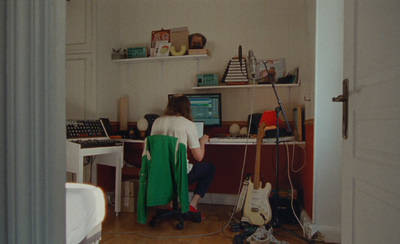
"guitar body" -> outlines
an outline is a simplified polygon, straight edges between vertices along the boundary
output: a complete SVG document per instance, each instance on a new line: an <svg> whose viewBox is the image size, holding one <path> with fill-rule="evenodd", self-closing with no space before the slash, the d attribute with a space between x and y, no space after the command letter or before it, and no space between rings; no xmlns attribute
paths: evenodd
<svg viewBox="0 0 400 244"><path fill-rule="evenodd" d="M270 183L266 183L265 188L254 189L254 184L250 180L248 190L246 195L246 199L243 211L243 215L250 220L251 224L261 226L266 224L270 221L272 217L272 213L271 208L269 202L269 197L272 187Z"/></svg>
<svg viewBox="0 0 400 244"><path fill-rule="evenodd" d="M261 187L262 182L260 180L260 162L261 157L260 155L262 139L266 133L264 131L265 123L261 123L258 129L257 137L256 158L255 164L254 177L253 182L249 181L248 190L247 189L246 199L243 211L243 216L249 219L251 224L261 226L266 224L270 221L272 217L272 213L271 208L269 202L269 197L272 187L270 183L266 183L264 188Z"/></svg>

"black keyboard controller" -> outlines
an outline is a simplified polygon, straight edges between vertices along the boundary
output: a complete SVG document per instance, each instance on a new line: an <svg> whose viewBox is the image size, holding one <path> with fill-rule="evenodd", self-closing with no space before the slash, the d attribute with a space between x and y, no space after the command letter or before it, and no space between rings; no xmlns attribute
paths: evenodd
<svg viewBox="0 0 400 244"><path fill-rule="evenodd" d="M77 143L81 145L81 148L91 148L99 147L118 146L122 146L123 144L123 142L118 140L108 139L96 139L92 140L72 140L71 142Z"/></svg>

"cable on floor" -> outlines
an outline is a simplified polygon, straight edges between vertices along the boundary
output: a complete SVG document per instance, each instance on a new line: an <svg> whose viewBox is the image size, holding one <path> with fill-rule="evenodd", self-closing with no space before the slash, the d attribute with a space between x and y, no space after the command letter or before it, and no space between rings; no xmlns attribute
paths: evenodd
<svg viewBox="0 0 400 244"><path fill-rule="evenodd" d="M296 219L303 231L303 235L305 233L305 229L295 211L293 203L294 197L294 190L291 178L290 169L292 169L294 162L294 156L295 146L293 143L292 156L291 162L290 164L289 148L287 143L284 143L286 147L287 159L287 171L288 179L290 184L291 190L291 198L290 196L291 204L291 208L294 215ZM294 172L298 172L302 169L304 168L306 162L304 160L304 163L302 167L297 171L292 171ZM290 165L291 164L293 165Z"/></svg>

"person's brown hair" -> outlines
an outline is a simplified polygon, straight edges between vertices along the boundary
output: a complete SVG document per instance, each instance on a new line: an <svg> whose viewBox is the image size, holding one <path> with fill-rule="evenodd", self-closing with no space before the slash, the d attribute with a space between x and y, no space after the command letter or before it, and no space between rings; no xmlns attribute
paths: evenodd
<svg viewBox="0 0 400 244"><path fill-rule="evenodd" d="M181 95L173 95L169 100L166 108L164 113L165 115L176 116L182 116L189 120L193 121L193 119L191 113L191 107L189 99L184 95L180 94Z"/></svg>

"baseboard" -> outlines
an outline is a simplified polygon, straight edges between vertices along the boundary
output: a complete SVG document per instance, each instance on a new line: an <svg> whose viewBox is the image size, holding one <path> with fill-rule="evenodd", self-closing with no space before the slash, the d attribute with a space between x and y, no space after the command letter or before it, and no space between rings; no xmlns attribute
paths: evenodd
<svg viewBox="0 0 400 244"><path fill-rule="evenodd" d="M318 225L318 227L321 233L323 233L324 237L324 241L330 243L341 243L341 227L331 226Z"/></svg>

